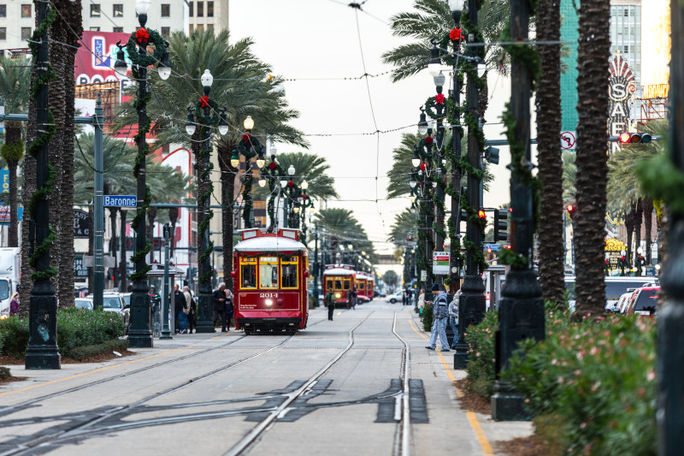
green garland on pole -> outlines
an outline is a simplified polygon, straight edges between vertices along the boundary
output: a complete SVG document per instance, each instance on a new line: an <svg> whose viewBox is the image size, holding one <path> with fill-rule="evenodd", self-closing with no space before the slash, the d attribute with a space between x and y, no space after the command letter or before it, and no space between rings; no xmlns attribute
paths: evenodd
<svg viewBox="0 0 684 456"><path fill-rule="evenodd" d="M29 202L28 212L30 219L35 219L37 206L40 201L47 200L54 190L54 185L56 178L56 171L52 165L48 163L48 176L43 185L34 192ZM36 66L39 47L44 35L56 19L56 12L48 7L46 19L35 29L29 42L34 67ZM31 156L37 159L42 147L49 143L56 130L53 113L48 108L48 123L45 131L38 130L36 139L31 144L28 150ZM56 236L54 229L50 224L48 234L39 245L35 246L29 260L30 265L35 269L39 258L48 252L54 243ZM31 93L31 98L35 102L41 89L48 85L51 80L55 79L56 74L48 61L45 73L35 77L32 82ZM47 280L56 275L58 271L55 267L49 266L45 271L35 271L30 275L33 281Z"/></svg>

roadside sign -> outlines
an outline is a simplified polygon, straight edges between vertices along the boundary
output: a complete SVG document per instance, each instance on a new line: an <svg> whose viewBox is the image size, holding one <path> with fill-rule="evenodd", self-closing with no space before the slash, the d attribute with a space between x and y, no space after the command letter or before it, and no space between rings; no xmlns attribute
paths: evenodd
<svg viewBox="0 0 684 456"><path fill-rule="evenodd" d="M2 167L4 168L0 168L0 179L1 189L0 193L9 193L10 182L9 179L9 169L6 167Z"/></svg>
<svg viewBox="0 0 684 456"><path fill-rule="evenodd" d="M136 207L137 203L137 197L134 195L104 195L104 207Z"/></svg>
<svg viewBox="0 0 684 456"><path fill-rule="evenodd" d="M10 206L0 206L0 225L8 225L10 222ZM23 221L23 213L24 207L17 207L17 221Z"/></svg>
<svg viewBox="0 0 684 456"><path fill-rule="evenodd" d="M500 249L502 245L498 244L484 244L485 251L486 250L491 249L492 251L496 251Z"/></svg>
<svg viewBox="0 0 684 456"><path fill-rule="evenodd" d="M449 273L450 253L447 251L434 251L433 254L433 274L438 275L448 275Z"/></svg>
<svg viewBox="0 0 684 456"><path fill-rule="evenodd" d="M74 223L73 228L74 234L74 238L80 238L89 239L90 233L92 223L92 219L89 214L90 213L77 209L73 209L74 217Z"/></svg>
<svg viewBox="0 0 684 456"><path fill-rule="evenodd" d="M561 134L561 146L563 150L574 150L576 143L576 135L574 131L562 131Z"/></svg>
<svg viewBox="0 0 684 456"><path fill-rule="evenodd" d="M420 276L421 278L421 282L425 282L427 279L427 271L423 270L422 270Z"/></svg>

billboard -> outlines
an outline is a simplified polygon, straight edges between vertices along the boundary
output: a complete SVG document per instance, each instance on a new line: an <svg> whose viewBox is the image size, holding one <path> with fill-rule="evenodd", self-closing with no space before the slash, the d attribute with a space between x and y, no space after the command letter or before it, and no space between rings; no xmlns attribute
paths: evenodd
<svg viewBox="0 0 684 456"><path fill-rule="evenodd" d="M118 50L117 41L124 45L128 41L130 34L126 33L91 31L84 31L82 37L79 48L76 53L74 67L74 75L76 85L106 82L119 82L121 94L131 83L130 79L117 75L114 70ZM125 59L130 69L131 62L124 47Z"/></svg>
<svg viewBox="0 0 684 456"><path fill-rule="evenodd" d="M646 86L658 86L663 87L669 83L669 67L671 52L671 41L670 36L671 20L669 0L651 0L642 3L641 14L641 85ZM657 98L645 96L643 98Z"/></svg>

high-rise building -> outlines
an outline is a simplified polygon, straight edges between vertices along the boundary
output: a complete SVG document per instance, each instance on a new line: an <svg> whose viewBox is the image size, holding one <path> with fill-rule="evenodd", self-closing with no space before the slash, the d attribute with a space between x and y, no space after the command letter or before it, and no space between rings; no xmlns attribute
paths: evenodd
<svg viewBox="0 0 684 456"><path fill-rule="evenodd" d="M637 86L641 84L641 1L639 0L612 0L611 5L610 38L611 40L611 59L619 53L626 62L634 75Z"/></svg>
<svg viewBox="0 0 684 456"><path fill-rule="evenodd" d="M229 11L229 0L191 0L187 2L188 6L189 26L189 34L196 30L213 30L217 32L228 29Z"/></svg>
<svg viewBox="0 0 684 456"><path fill-rule="evenodd" d="M82 12L83 30L88 31L117 32L129 33L134 31L138 25L135 9L135 0L91 0L82 2ZM32 0L0 0L0 50L14 52L27 52L28 42L35 26L35 9ZM163 0L152 4L148 13L148 23L150 27L158 31L163 35L167 35L175 31L186 31L186 25L187 7L184 0Z"/></svg>

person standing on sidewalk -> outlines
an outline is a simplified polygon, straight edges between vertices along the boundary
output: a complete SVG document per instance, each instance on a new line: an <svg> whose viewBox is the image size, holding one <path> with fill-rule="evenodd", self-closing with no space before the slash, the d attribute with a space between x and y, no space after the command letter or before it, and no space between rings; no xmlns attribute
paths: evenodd
<svg viewBox="0 0 684 456"><path fill-rule="evenodd" d="M333 316L335 308L335 304L332 291L328 291L328 292L325 297L325 304L328 310L328 320L333 321Z"/></svg>
<svg viewBox="0 0 684 456"><path fill-rule="evenodd" d="M226 329L229 330L231 321L233 316L234 306L233 302L234 300L234 296L232 292L229 288L226 288L225 293L226 293L225 310Z"/></svg>
<svg viewBox="0 0 684 456"><path fill-rule="evenodd" d="M459 308L460 298L462 293L459 289L454 295L454 296L448 307L449 319L449 324L454 334L452 343L450 348L455 349L458 339Z"/></svg>
<svg viewBox="0 0 684 456"><path fill-rule="evenodd" d="M187 305L184 294L181 292L178 283L174 287L174 301L175 305L176 325L175 333L186 333L188 324L187 326L188 321L187 316Z"/></svg>
<svg viewBox="0 0 684 456"><path fill-rule="evenodd" d="M193 329L196 333L196 302L193 297L190 291L188 286L184 286L182 290L188 307L189 311L187 315L188 319L188 332L193 334Z"/></svg>
<svg viewBox="0 0 684 456"><path fill-rule="evenodd" d="M432 285L432 294L436 297L433 304L433 322L429 344L426 348L434 351L436 347L437 336L439 335L441 346L441 351L446 352L450 351L449 345L446 334L446 326L448 318L448 302L446 293L442 291L440 285L436 283Z"/></svg>
<svg viewBox="0 0 684 456"><path fill-rule="evenodd" d="M213 324L216 325L216 321L220 316L222 325L222 332L227 332L226 323L226 316L225 311L226 295L225 291L226 287L225 283L221 283L219 287L213 294Z"/></svg>
<svg viewBox="0 0 684 456"><path fill-rule="evenodd" d="M19 311L19 294L15 293L12 298L10 304L9 315L11 316L18 313Z"/></svg>

